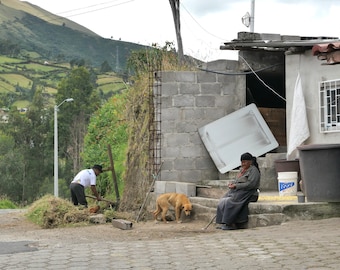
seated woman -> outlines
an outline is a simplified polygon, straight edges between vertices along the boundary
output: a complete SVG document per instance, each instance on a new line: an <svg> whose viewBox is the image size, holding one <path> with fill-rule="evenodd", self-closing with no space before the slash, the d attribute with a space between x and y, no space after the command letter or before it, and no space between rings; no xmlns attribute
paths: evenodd
<svg viewBox="0 0 340 270"><path fill-rule="evenodd" d="M260 183L260 173L256 159L256 157L254 157L249 153L245 153L241 155L241 168L234 182L228 185L229 190L221 199L217 207L216 223L222 225L217 227L218 228L224 230L230 230L238 228L240 224L245 224L248 220L248 205L250 201L257 201L257 199L254 200L254 194L257 194Z"/></svg>

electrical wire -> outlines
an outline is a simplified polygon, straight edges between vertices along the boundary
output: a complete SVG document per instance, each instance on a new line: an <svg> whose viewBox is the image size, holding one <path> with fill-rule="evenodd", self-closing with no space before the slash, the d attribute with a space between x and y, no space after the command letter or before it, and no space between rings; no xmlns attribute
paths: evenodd
<svg viewBox="0 0 340 270"><path fill-rule="evenodd" d="M85 10L90 8L108 4L111 3L119 1L120 0L112 0L114 1L110 1L88 6L70 10L57 13L52 13L48 11L52 16L57 16L57 18L50 18L50 16L39 16L39 18L45 21L51 23L49 22L57 21L60 19L65 18L69 18L77 16L94 12L118 6L132 2L136 1L134 0L128 0L124 2L111 5L95 9L89 10L74 14L61 16L59 15L65 14L76 11ZM23 4L22 2L22 6L26 6ZM34 25L33 23L29 25Z"/></svg>
<svg viewBox="0 0 340 270"><path fill-rule="evenodd" d="M100 8L87 11L86 11L79 13L66 16L66 18L68 18L81 15L94 12L102 10L113 7L129 3L129 2L133 2L136 0L130 0L120 3L108 6L107 6ZM93 5L89 7L96 6L97 6L97 5ZM84 9L86 8L81 8ZM112 0L111 2L113 2Z"/></svg>
<svg viewBox="0 0 340 270"><path fill-rule="evenodd" d="M96 4L84 7L82 7L70 10L57 13L55 14L57 15L61 15L63 14L72 12L86 9L103 5L110 4L110 3L120 1L118 0L112 0L114 1L110 1ZM135 0L131 0L129 2L133 1ZM110 7L112 6L107 6Z"/></svg>
<svg viewBox="0 0 340 270"><path fill-rule="evenodd" d="M286 102L286 99L284 98L280 95L272 88L268 85L259 77L257 73L263 71L263 70L267 70L277 66L284 65L282 64L277 64L266 67L263 68L255 71L241 55L238 56L244 61L251 71L245 72L231 72L231 73L215 71L206 69L203 69L199 67L197 67L199 70L212 73L223 75L233 76L242 75L254 74L259 81L267 88L271 91L277 96L281 99Z"/></svg>
<svg viewBox="0 0 340 270"><path fill-rule="evenodd" d="M183 6L183 8L193 20L203 31L210 35L223 41L228 40L215 35L208 31L200 25L198 21L194 18L185 6L181 3L180 4L182 8Z"/></svg>
<svg viewBox="0 0 340 270"><path fill-rule="evenodd" d="M216 71L205 69L198 67L197 67L199 70L208 72L223 75L228 75L232 76L241 75L246 75L254 73L253 71L243 72L222 72ZM277 64L273 65L266 67L260 69L255 71L256 72L260 72L264 70L270 69L277 66L284 65L282 64Z"/></svg>
<svg viewBox="0 0 340 270"><path fill-rule="evenodd" d="M211 42L207 42L207 39L202 36L202 31L206 34L218 40L213 43L220 42L225 42L227 39L218 36L210 32L203 27L195 18L185 6L181 3L180 2L181 7L186 13L189 16L183 16L181 21L182 23L184 22L186 26L189 30L188 33L190 35L202 45L201 47L204 48L204 56L201 51L195 52L191 51L191 54L190 51L190 47L185 49L186 53L190 55L201 55L197 58L203 59L207 58L207 54L210 55L220 55L222 50L216 49L220 46L213 45ZM192 31L195 29L190 29L190 24L195 27L196 27L200 28L196 31ZM197 36L195 32L200 32ZM193 21L194 23L191 22ZM212 41L214 40L209 40Z"/></svg>
<svg viewBox="0 0 340 270"><path fill-rule="evenodd" d="M252 68L246 60L240 55L239 56L246 64L252 72L257 78L260 82L277 96L281 99L286 102L286 99L280 95L272 88L264 82Z"/></svg>

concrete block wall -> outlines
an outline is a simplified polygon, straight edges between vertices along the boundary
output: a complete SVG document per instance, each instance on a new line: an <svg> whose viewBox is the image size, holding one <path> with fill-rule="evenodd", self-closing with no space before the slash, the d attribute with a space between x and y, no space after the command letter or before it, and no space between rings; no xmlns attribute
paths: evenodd
<svg viewBox="0 0 340 270"><path fill-rule="evenodd" d="M219 178L218 171L204 146L198 133L199 128L245 106L245 97L246 93L245 88L245 76L235 75L230 76L202 71L182 71L178 72L162 72L161 120L162 138L162 152L161 156L164 161L162 168L160 181L172 181L194 183L209 179L214 180Z"/></svg>

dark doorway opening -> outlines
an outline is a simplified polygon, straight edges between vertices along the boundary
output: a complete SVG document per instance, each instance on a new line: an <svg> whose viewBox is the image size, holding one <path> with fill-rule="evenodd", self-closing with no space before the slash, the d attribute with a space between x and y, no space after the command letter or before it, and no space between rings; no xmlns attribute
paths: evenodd
<svg viewBox="0 0 340 270"><path fill-rule="evenodd" d="M285 89L286 87L285 82L285 71L284 54L273 54L269 51L267 55L263 52L256 57L256 52L252 52L251 58L253 67L252 66L253 71L246 75L246 104L255 103L279 144L283 151L285 151L287 145L286 138L286 107L285 96L286 98ZM263 69L263 67L272 67L273 68Z"/></svg>

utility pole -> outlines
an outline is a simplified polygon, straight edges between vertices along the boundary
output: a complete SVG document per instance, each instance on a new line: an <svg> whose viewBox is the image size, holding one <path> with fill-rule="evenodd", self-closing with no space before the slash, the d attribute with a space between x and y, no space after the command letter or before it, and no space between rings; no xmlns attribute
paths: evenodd
<svg viewBox="0 0 340 270"><path fill-rule="evenodd" d="M250 22L250 32L252 32L253 34L254 30L254 18L255 14L254 16L255 12L254 14L255 10L255 0L251 0L251 7Z"/></svg>
<svg viewBox="0 0 340 270"><path fill-rule="evenodd" d="M254 29L255 13L255 0L251 0L251 14L248 13L250 12L246 12L246 13L242 18L242 22L246 27L250 27L250 32L254 33Z"/></svg>
<svg viewBox="0 0 340 270"><path fill-rule="evenodd" d="M71 102L75 100L72 98L68 98L64 100L58 105L55 105L54 108L54 196L57 197L58 197L58 126L57 119L58 108L65 102Z"/></svg>

